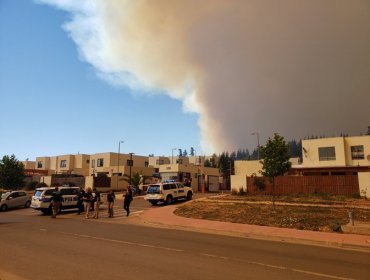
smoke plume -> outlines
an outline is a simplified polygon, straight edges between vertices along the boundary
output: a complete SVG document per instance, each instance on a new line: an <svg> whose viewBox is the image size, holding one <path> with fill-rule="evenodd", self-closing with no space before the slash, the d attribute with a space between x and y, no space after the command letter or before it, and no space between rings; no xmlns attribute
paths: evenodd
<svg viewBox="0 0 370 280"><path fill-rule="evenodd" d="M131 0L38 0L69 12L72 19L63 26L78 47L82 59L93 65L99 76L116 85L128 85L132 88L152 94L164 93L183 102L185 110L198 113L203 149L208 152L255 146L256 141L251 132L259 132L261 140L277 132L289 139L315 135L333 136L341 133L358 134L365 131L370 122L370 2L366 0L218 0Z"/></svg>

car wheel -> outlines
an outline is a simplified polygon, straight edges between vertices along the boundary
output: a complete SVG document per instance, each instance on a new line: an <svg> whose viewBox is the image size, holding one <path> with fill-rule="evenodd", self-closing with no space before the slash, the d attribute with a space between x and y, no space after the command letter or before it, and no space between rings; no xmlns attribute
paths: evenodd
<svg viewBox="0 0 370 280"><path fill-rule="evenodd" d="M31 204L30 200L29 202L28 200L25 204L25 208L29 208Z"/></svg>
<svg viewBox="0 0 370 280"><path fill-rule="evenodd" d="M150 202L153 206L157 205L159 203L157 201L154 201Z"/></svg>
<svg viewBox="0 0 370 280"><path fill-rule="evenodd" d="M0 209L1 211L5 212L7 209L8 208L6 204L3 204Z"/></svg>
<svg viewBox="0 0 370 280"><path fill-rule="evenodd" d="M188 201L192 199L192 192L188 191L190 192L187 193L186 200L188 200Z"/></svg>
<svg viewBox="0 0 370 280"><path fill-rule="evenodd" d="M171 195L168 195L166 198L165 204L166 203L168 205L172 203L173 199Z"/></svg>

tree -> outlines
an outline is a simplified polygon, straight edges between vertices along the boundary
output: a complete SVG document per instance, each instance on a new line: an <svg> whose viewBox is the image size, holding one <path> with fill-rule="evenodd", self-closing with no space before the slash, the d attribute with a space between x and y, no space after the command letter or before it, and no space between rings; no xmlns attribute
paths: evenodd
<svg viewBox="0 0 370 280"><path fill-rule="evenodd" d="M24 180L25 176L24 171L24 165L16 159L15 155L11 155L10 157L6 155L5 155L0 162L0 188L9 189L19 189L23 187L24 185Z"/></svg>
<svg viewBox="0 0 370 280"><path fill-rule="evenodd" d="M195 151L193 147L191 147L190 150L190 156L195 156Z"/></svg>
<svg viewBox="0 0 370 280"><path fill-rule="evenodd" d="M178 149L179 154L177 155L180 157L184 156L183 155L182 149Z"/></svg>
<svg viewBox="0 0 370 280"><path fill-rule="evenodd" d="M276 133L275 133L273 138L269 138L265 146L260 147L260 152L262 159L262 175L268 178L272 184L272 194L273 208L275 211L275 177L284 175L290 169L291 165L289 161L288 149L288 145L282 136Z"/></svg>

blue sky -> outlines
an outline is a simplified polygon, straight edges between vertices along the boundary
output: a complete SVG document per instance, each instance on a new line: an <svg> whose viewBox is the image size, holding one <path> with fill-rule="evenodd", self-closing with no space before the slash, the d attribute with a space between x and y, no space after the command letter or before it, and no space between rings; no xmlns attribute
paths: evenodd
<svg viewBox="0 0 370 280"><path fill-rule="evenodd" d="M90 154L102 152L117 152L120 139L126 142L121 145L121 152L126 153L133 152L140 155L170 155L173 147L190 150L193 146L199 153L199 131L197 125L198 118L196 114L183 113L181 102L164 95L149 96L145 95L132 95L131 89L113 87L97 77L92 66L80 60L76 46L61 26L70 18L67 13L46 5L40 5L28 0L0 0L0 104L1 108L0 131L0 156L14 154L20 160L33 160L38 156L47 156L83 153Z"/></svg>

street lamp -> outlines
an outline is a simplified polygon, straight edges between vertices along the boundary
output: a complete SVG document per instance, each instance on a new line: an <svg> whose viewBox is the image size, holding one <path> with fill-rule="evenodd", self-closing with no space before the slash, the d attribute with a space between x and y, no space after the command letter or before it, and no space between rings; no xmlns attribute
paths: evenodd
<svg viewBox="0 0 370 280"><path fill-rule="evenodd" d="M117 176L116 189L118 189L118 183L119 171L120 155L120 144L125 142L123 141L119 141L118 149L118 153L117 166Z"/></svg>
<svg viewBox="0 0 370 280"><path fill-rule="evenodd" d="M257 137L257 147L258 157L258 161L260 158L260 150L259 137L259 133L257 132L255 132L250 135L256 135Z"/></svg>
<svg viewBox="0 0 370 280"><path fill-rule="evenodd" d="M174 150L177 150L177 148L172 148L172 159L171 163L173 164L173 154Z"/></svg>

